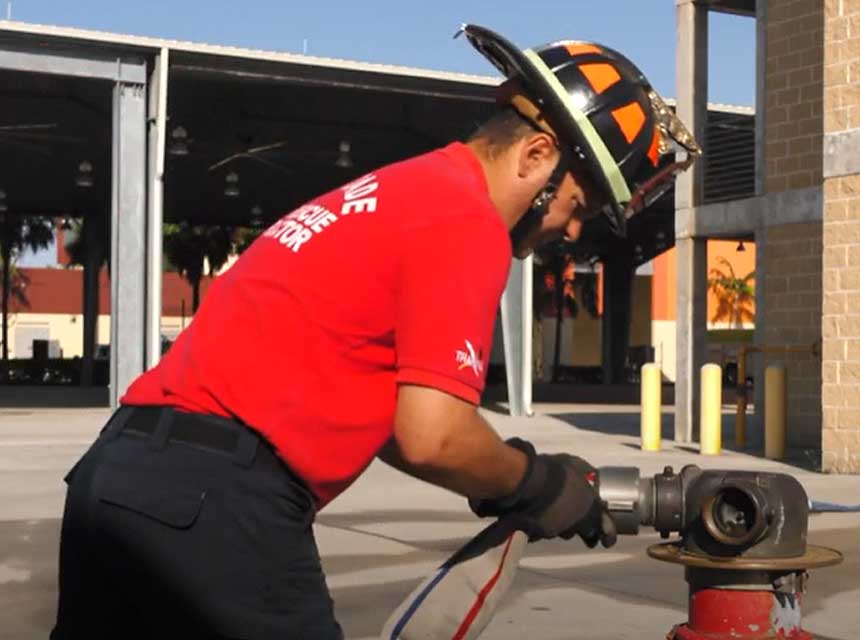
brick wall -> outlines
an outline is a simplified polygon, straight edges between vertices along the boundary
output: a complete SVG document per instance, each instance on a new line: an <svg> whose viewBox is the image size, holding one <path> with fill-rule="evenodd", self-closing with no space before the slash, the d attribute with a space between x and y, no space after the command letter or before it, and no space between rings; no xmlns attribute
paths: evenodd
<svg viewBox="0 0 860 640"><path fill-rule="evenodd" d="M822 459L824 471L860 472L860 174L826 178L824 183L823 320L823 412ZM836 133L860 127L860 0L826 0L825 40L824 121L825 133Z"/></svg>
<svg viewBox="0 0 860 640"><path fill-rule="evenodd" d="M777 346L808 347L820 340L822 328L822 287L822 227L819 222L773 226L766 229L766 249L764 253L764 300L766 311L764 323L764 344ZM822 418L821 399L821 358L811 353L766 354L766 364L782 364L786 366L788 380L789 424L788 443L790 447L819 448Z"/></svg>
<svg viewBox="0 0 860 640"><path fill-rule="evenodd" d="M773 0L768 2L766 34L767 45L766 54L766 191L771 192L821 185L822 177L822 114L823 68L822 61L824 16L822 0Z"/></svg>

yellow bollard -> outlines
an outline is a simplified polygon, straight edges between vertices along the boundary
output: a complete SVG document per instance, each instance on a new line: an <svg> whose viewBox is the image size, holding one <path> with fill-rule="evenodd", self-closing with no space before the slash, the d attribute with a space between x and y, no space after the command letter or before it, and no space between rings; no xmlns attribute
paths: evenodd
<svg viewBox="0 0 860 640"><path fill-rule="evenodd" d="M784 366L773 365L766 368L765 375L765 457L769 459L780 460L784 458L786 446L787 417L786 394L786 370Z"/></svg>
<svg viewBox="0 0 860 640"><path fill-rule="evenodd" d="M716 364L706 364L701 368L700 401L700 453L704 455L719 455L721 451L722 401L722 374L721 367Z"/></svg>
<svg viewBox="0 0 860 640"><path fill-rule="evenodd" d="M645 363L641 369L641 450L657 452L661 450L661 401L662 379L660 366L655 363Z"/></svg>

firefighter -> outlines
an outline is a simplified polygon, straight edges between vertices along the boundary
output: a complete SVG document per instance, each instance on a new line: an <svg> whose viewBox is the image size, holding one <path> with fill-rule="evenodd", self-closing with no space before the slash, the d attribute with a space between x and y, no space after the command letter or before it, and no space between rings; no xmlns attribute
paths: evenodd
<svg viewBox="0 0 860 640"><path fill-rule="evenodd" d="M525 439L502 440L479 414L495 318L512 256L523 259L537 246L561 238L576 240L585 221L600 215L621 235L629 218L662 195L699 152L694 141L637 68L620 54L599 44L562 41L524 52L488 29L470 25L462 28L470 43L504 74L496 112L467 140L378 169L291 212L270 227L210 289L193 321L158 364L133 382L98 439L67 476L68 490L61 537L59 611L52 638L341 638L311 528L315 514L349 486L376 456L409 475L463 495L479 516L519 515L532 540L580 535L588 545L614 543L614 528L589 481L593 468L576 456L539 454ZM676 161L676 147L687 152Z"/></svg>

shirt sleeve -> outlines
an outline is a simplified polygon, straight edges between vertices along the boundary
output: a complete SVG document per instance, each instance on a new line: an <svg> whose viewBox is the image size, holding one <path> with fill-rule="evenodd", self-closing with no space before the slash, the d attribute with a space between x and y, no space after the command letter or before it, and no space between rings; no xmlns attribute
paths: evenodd
<svg viewBox="0 0 860 640"><path fill-rule="evenodd" d="M493 329L501 295L505 287L511 260L510 238L500 221L478 217L470 218L465 214L461 217L453 216L417 229L409 235L402 247L395 334L397 361L397 382L427 386L447 392L477 405L484 387L493 337Z"/></svg>

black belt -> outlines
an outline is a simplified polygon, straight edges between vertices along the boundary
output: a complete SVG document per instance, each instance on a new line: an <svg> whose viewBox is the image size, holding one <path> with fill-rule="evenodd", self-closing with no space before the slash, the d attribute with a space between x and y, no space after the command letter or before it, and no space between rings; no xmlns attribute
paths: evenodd
<svg viewBox="0 0 860 640"><path fill-rule="evenodd" d="M181 443L231 456L241 466L251 466L261 444L268 446L264 439L251 428L235 420L216 416L178 411L170 407L154 406L137 407L123 406L115 414L104 430L108 434L142 436L147 438L151 449L163 449L169 442Z"/></svg>

